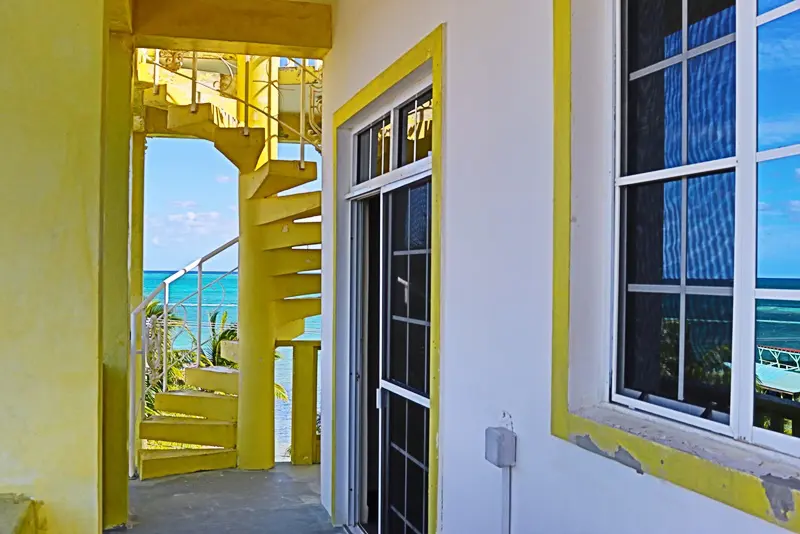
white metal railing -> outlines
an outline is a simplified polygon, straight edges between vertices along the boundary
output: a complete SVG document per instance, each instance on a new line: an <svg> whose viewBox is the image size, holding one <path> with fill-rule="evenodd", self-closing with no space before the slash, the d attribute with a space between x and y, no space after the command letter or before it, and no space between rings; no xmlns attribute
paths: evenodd
<svg viewBox="0 0 800 534"><path fill-rule="evenodd" d="M245 84L245 94L243 99L202 82L198 81L197 52L192 52L192 75L187 75L167 67L160 62L159 50L156 50L154 60L147 57L146 61L154 66L154 84L158 82L158 68L164 69L177 76L182 77L191 81L191 112L196 112L198 108L198 87L203 87L240 103L245 106L243 135L249 135L250 125L250 109L255 110L267 117L269 126L272 120L287 130L298 136L300 143L300 169L305 169L305 160L304 147L305 143L311 144L317 151L321 153L321 143L308 135L309 128L315 136L321 138L321 126L314 121L315 111L320 116L322 102L321 95L321 77L308 69L305 59L300 62L290 59L301 67L300 76L300 111L299 130L282 121L276 116L250 102L250 71L251 57L246 55ZM312 94L309 117L306 117L306 107L309 107L306 83L307 74L311 74L315 81L310 84ZM270 89L273 82L270 78L268 82ZM268 104L271 91L268 91ZM271 136L271 127L268 132Z"/></svg>
<svg viewBox="0 0 800 534"><path fill-rule="evenodd" d="M209 273L203 271L205 264L238 243L238 236L166 278L134 309L130 316L131 348L129 363L130 386L129 473L131 477L136 476L137 426L145 415L148 398L152 399L158 391L167 391L171 370L191 366L200 366L204 358L213 362L213 340L210 336L204 340L205 331L219 325L211 320L225 305L226 292L223 281L238 271L238 267L217 275L209 282ZM176 301L173 291L177 282L193 271L197 273L197 289ZM217 285L221 291L216 303L204 306L204 296L207 290ZM189 341L188 347L176 350L175 339L185 333ZM189 306L195 306L195 321L190 320ZM209 321L204 321L204 313L208 313ZM236 323L228 323L229 327L236 328Z"/></svg>

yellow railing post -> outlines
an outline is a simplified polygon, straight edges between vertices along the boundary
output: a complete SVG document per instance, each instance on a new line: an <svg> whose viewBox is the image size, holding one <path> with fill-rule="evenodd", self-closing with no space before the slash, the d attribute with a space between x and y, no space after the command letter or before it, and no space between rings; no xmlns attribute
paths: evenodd
<svg viewBox="0 0 800 534"><path fill-rule="evenodd" d="M314 445L316 438L317 399L317 348L314 344L307 342L293 342L292 407L291 459L292 465L312 465L314 458Z"/></svg>

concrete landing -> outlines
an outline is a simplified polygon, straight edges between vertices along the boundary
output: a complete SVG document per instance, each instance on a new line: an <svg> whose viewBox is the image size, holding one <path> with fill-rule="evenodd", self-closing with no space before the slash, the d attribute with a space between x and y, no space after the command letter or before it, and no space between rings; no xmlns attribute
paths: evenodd
<svg viewBox="0 0 800 534"><path fill-rule="evenodd" d="M249 534L341 534L344 530L331 527L329 516L319 502L319 467L279 464L273 470L266 472L227 470L176 476L144 481L132 481L130 487L131 518L132 534L211 534L226 533Z"/></svg>

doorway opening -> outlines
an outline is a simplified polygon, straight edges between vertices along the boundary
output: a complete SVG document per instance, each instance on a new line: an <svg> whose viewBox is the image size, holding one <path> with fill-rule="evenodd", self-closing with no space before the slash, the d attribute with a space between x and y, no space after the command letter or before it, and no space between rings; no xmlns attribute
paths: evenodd
<svg viewBox="0 0 800 534"><path fill-rule="evenodd" d="M380 195L375 195L354 203L357 226L358 245L354 251L360 275L357 289L361 305L355 322L360 331L359 349L356 354L355 393L357 408L356 435L356 474L355 487L356 499L355 522L367 534L379 534L380 458L380 414L377 401L377 395L380 379L380 212Z"/></svg>

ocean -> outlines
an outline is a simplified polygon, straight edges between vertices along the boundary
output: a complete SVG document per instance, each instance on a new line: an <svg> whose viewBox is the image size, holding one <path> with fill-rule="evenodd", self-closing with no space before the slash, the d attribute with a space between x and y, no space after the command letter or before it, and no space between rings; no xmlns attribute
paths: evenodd
<svg viewBox="0 0 800 534"><path fill-rule="evenodd" d="M275 381L286 389L289 397L289 402L277 400L275 404L276 424L275 428L276 440L276 461L288 461L287 450L290 446L291 436L292 362L292 348L279 348L280 359L275 362ZM210 287L203 289L202 310L203 321L202 330L202 338L205 343L210 337L209 314L218 310L217 326L220 324L222 314L227 313L227 324L237 322L238 278L236 273L232 273ZM196 337L197 319L197 303L194 294L197 290L197 273L187 273L184 277L171 284L169 299L170 306L180 303L172 312L184 318ZM172 271L145 271L144 276L144 295L148 296L162 281L173 273ZM321 323L320 316L306 318L305 332L299 339L319 340L321 335ZM176 348L184 349L192 347L192 340L187 333L183 332L175 336L174 343ZM203 276L204 287L225 274L221 272L206 272ZM163 302L164 298L163 293L157 297L158 302ZM318 384L318 410L320 401L319 382Z"/></svg>

